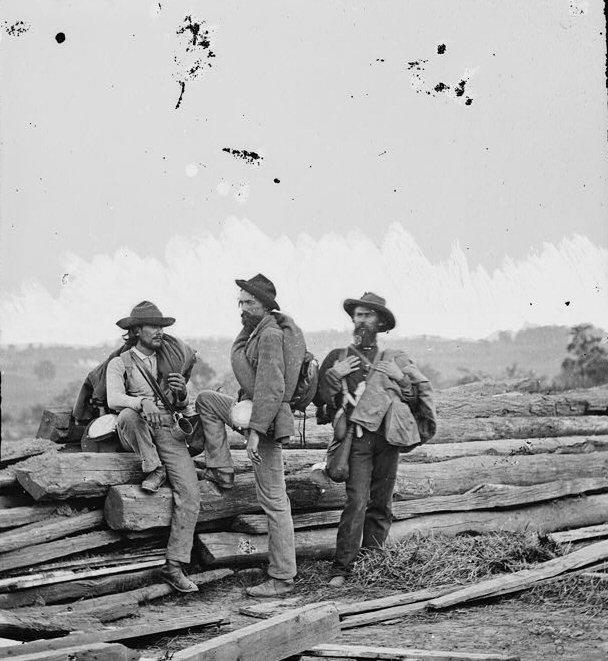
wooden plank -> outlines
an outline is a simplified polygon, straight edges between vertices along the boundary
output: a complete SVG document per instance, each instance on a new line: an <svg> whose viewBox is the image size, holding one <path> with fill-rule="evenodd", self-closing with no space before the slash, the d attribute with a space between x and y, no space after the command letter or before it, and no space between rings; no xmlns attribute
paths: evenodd
<svg viewBox="0 0 608 661"><path fill-rule="evenodd" d="M37 604L47 605L65 601L71 601L128 591L151 584L158 579L158 567L165 563L164 558L153 562L153 566L135 571L109 575L103 575L97 578L78 578L65 582L27 588L0 594L0 609L8 609L19 608Z"/></svg>
<svg viewBox="0 0 608 661"><path fill-rule="evenodd" d="M25 525L48 518L57 508L57 504L38 504L34 505L9 507L6 509L0 509L0 529L12 528Z"/></svg>
<svg viewBox="0 0 608 661"><path fill-rule="evenodd" d="M600 537L604 537L608 536L608 524L601 524L599 525L584 527L574 529L550 534L549 536L554 542L563 544L569 542Z"/></svg>
<svg viewBox="0 0 608 661"><path fill-rule="evenodd" d="M9 570L38 564L56 558L74 554L91 549L110 545L118 542L122 539L119 534L109 531L97 531L29 547L25 550L16 550L0 555L0 572L4 572Z"/></svg>
<svg viewBox="0 0 608 661"><path fill-rule="evenodd" d="M411 648L401 648L340 644L322 644L305 651L304 656L317 658L352 659L371 659L391 661L404 661L408 660L415 661L429 660L436 661L519 661L519 656L497 653L482 653L453 651L427 650Z"/></svg>
<svg viewBox="0 0 608 661"><path fill-rule="evenodd" d="M53 450L54 451L61 449L63 445L55 443L48 439L37 438L33 439L26 439L15 441L3 441L0 447L0 464L4 465L18 461Z"/></svg>
<svg viewBox="0 0 608 661"><path fill-rule="evenodd" d="M608 559L608 540L589 545L582 549L540 564L531 569L527 569L485 580L474 585L428 601L428 607L432 609L441 609L458 604L516 592L532 586L543 579L548 579L591 564Z"/></svg>
<svg viewBox="0 0 608 661"><path fill-rule="evenodd" d="M0 495L0 510L29 506L33 505L33 499L29 495L24 492L20 493L6 494Z"/></svg>
<svg viewBox="0 0 608 661"><path fill-rule="evenodd" d="M608 452L595 452L590 454L570 455L554 454L503 456L486 456L464 457L440 462L399 464L394 493L395 500L410 500L465 493L481 483L526 486L549 482L561 482L592 478L606 479L608 472ZM111 488L106 499L105 516L109 526L117 530L140 530L168 526L171 520L172 498L170 489L162 489L154 495L147 495L138 487L126 485ZM237 475L234 488L222 493L213 485L203 480L200 484L202 500L199 521L218 519L236 515L260 512L252 474ZM293 512L340 508L346 499L344 485L330 482L322 488L310 480L310 471L291 475L285 478ZM93 455L101 457L110 455Z"/></svg>
<svg viewBox="0 0 608 661"><path fill-rule="evenodd" d="M55 452L37 456L15 465L15 472L18 482L35 500L54 499L63 500L69 498L82 497L87 498L104 496L111 485L141 483L144 476L141 470L141 461L133 453L59 453Z"/></svg>
<svg viewBox="0 0 608 661"><path fill-rule="evenodd" d="M362 626L366 626L395 619L399 619L413 613L425 610L429 601L428 600L386 608L369 612L364 612L353 616L345 617L341 620L341 628L345 630Z"/></svg>
<svg viewBox="0 0 608 661"><path fill-rule="evenodd" d="M216 661L220 659L239 659L239 661L277 661L300 653L320 640L330 640L339 634L339 623L337 611L332 604L324 606L312 605L290 611L263 621L211 639L180 651L173 655L173 661Z"/></svg>
<svg viewBox="0 0 608 661"><path fill-rule="evenodd" d="M390 538L395 541L415 535L445 534L452 535L468 532L510 531L515 532L530 530L546 533L582 524L592 525L605 521L608 504L608 493L572 498L510 509L444 513L420 516L392 523ZM267 558L268 540L267 535L248 535L241 533L226 532L222 533L206 533L194 535L201 562L215 566L256 563ZM336 528L321 528L312 530L295 532L296 553L300 557L319 558L326 557L332 553L335 545Z"/></svg>
<svg viewBox="0 0 608 661"><path fill-rule="evenodd" d="M394 520L402 520L423 514L453 511L465 511L496 508L506 508L526 504L541 502L563 497L608 489L608 478L585 478L577 480L562 481L526 486L519 486L495 484L480 485L465 493L447 496L440 496L402 501L393 501L392 508ZM343 510L327 510L292 515L295 530L335 526L339 521ZM231 527L231 531L251 534L268 534L267 515L247 514L235 516Z"/></svg>
<svg viewBox="0 0 608 661"><path fill-rule="evenodd" d="M47 617L39 615L29 615L23 618L11 611L3 610L0 613L0 636L13 637L23 640L29 640L37 638L46 638L63 635L75 629L101 626L98 620L87 616L72 614L71 618L59 617ZM4 655L8 655L9 651L14 648L0 648L0 658Z"/></svg>
<svg viewBox="0 0 608 661"><path fill-rule="evenodd" d="M285 611L285 609L291 609L300 605L303 599L302 595L274 600L265 600L261 602L248 602L239 608L239 613L243 615L260 619L267 619Z"/></svg>
<svg viewBox="0 0 608 661"><path fill-rule="evenodd" d="M11 465L4 468L0 469L0 490L7 490L18 486L18 484L16 476L15 465Z"/></svg>
<svg viewBox="0 0 608 661"><path fill-rule="evenodd" d="M74 558L46 563L37 566L36 569L39 572L53 571L59 569L77 570L83 567L90 569L97 567L111 567L123 564L130 564L154 557L164 557L166 544L161 547L148 549L135 550L121 550L116 552L112 552L92 555L87 554L86 557Z"/></svg>
<svg viewBox="0 0 608 661"><path fill-rule="evenodd" d="M0 648L0 659L9 658L14 658L27 653L43 652L62 648L98 642L128 641L144 637L200 627L219 626L230 622L229 612L220 611L211 614L207 613L200 613L194 616L176 617L169 615L165 618L154 621L150 618L129 626L110 628L84 633L72 633L53 640L36 640L19 646Z"/></svg>
<svg viewBox="0 0 608 661"><path fill-rule="evenodd" d="M104 523L103 512L100 510L69 516L56 516L41 522L33 523L11 531L3 533L0 539L0 554L17 549L23 549L27 547L58 539L75 533L98 529L102 527Z"/></svg>
<svg viewBox="0 0 608 661"><path fill-rule="evenodd" d="M445 585L415 591L406 593L399 593L376 599L346 604L339 604L337 607L341 618L378 610L388 608L424 601L447 594L460 588L460 585Z"/></svg>
<svg viewBox="0 0 608 661"><path fill-rule="evenodd" d="M133 661L140 656L121 644L115 643L94 643L86 645L67 647L66 648L22 655L14 657L17 661Z"/></svg>
<svg viewBox="0 0 608 661"><path fill-rule="evenodd" d="M139 487L125 485L112 487L108 493L105 505L105 519L110 527L117 530L143 531L151 528L166 527L170 526L173 502L171 489L163 488L154 494L145 494ZM237 475L234 488L227 490L220 490L211 482L204 480L199 481L201 504L198 522L218 520L244 513L252 513L262 511L257 499L253 474ZM286 480L287 490L293 511L307 509L331 509L341 505L344 501L344 486L332 483L324 491L310 481L308 472L302 475L288 476Z"/></svg>
<svg viewBox="0 0 608 661"><path fill-rule="evenodd" d="M152 569L161 566L165 561L164 555L135 563L120 565L112 567L103 567L95 569L75 571L71 570L60 570L45 573L16 576L0 580L0 591L17 591L75 581L86 581L90 579L126 573ZM58 589L68 590L69 586L64 586ZM120 582L120 578L115 579Z"/></svg>

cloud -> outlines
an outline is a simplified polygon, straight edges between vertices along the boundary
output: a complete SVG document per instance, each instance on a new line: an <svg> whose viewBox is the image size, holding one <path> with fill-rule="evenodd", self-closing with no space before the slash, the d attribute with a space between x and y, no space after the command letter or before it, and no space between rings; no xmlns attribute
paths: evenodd
<svg viewBox="0 0 608 661"><path fill-rule="evenodd" d="M235 279L263 272L276 283L281 308L293 315L305 330L344 329L350 324L340 305L343 299L371 290L385 296L398 321L396 334L483 338L498 330L517 330L526 325L591 323L608 328L608 250L579 235L565 238L557 245L547 243L521 260L506 259L492 273L479 266L471 269L463 250L455 243L448 258L435 264L426 257L412 236L400 224L392 224L379 245L359 231L346 234L328 233L317 240L303 233L295 241L283 236L269 237L248 220L229 218L218 237L206 232L196 237L176 236L168 243L163 260L142 256L126 246L112 255L98 255L90 259L74 254L65 255L63 284L55 297L36 280L24 284L18 293L0 298L2 344L40 342L91 345L119 338L115 321L126 314L138 300L153 299L165 314L177 317L175 332L183 336L233 336L239 327Z"/></svg>

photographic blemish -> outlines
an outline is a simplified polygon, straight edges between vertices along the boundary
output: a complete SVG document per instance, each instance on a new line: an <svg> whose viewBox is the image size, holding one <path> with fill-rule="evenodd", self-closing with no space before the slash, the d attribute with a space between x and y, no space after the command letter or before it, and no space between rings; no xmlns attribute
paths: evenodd
<svg viewBox="0 0 608 661"><path fill-rule="evenodd" d="M437 48L437 53L441 55L445 53L446 51L446 45L444 44L439 44Z"/></svg>
<svg viewBox="0 0 608 661"><path fill-rule="evenodd" d="M473 103L473 99L469 97L468 97L465 102L465 105L469 106Z"/></svg>
<svg viewBox="0 0 608 661"><path fill-rule="evenodd" d="M569 306L571 302L569 301L565 301L565 305L568 306Z"/></svg>
<svg viewBox="0 0 608 661"><path fill-rule="evenodd" d="M279 184L280 183L280 179L276 178L273 179L273 180L275 184Z"/></svg>
<svg viewBox="0 0 608 661"><path fill-rule="evenodd" d="M378 58L377 57L376 62L384 62L386 61L382 58Z"/></svg>
<svg viewBox="0 0 608 661"><path fill-rule="evenodd" d="M235 149L227 147L223 147L222 151L232 155L243 160L252 165L259 165L260 161L263 160L263 157L253 151L249 151L245 149Z"/></svg>
<svg viewBox="0 0 608 661"><path fill-rule="evenodd" d="M68 284L69 278L69 273L64 273L61 279L62 286Z"/></svg>
<svg viewBox="0 0 608 661"><path fill-rule="evenodd" d="M442 92L449 89L449 86L443 83L444 82L439 82L434 88L435 91L438 92Z"/></svg>
<svg viewBox="0 0 608 661"><path fill-rule="evenodd" d="M383 151L378 154L378 156L382 156L388 153L387 150L385 150Z"/></svg>
<svg viewBox="0 0 608 661"><path fill-rule="evenodd" d="M23 20L19 20L9 26L6 21L4 25L7 34L12 37L18 37L24 34L30 29L30 25L26 24Z"/></svg>
<svg viewBox="0 0 608 661"><path fill-rule="evenodd" d="M64 43L66 38L64 33L62 32L60 32L55 35L55 39L58 44L60 44Z"/></svg>
<svg viewBox="0 0 608 661"><path fill-rule="evenodd" d="M462 79L455 88L455 93L457 97L463 96L465 91L465 86L468 80Z"/></svg>
<svg viewBox="0 0 608 661"><path fill-rule="evenodd" d="M184 50L180 55L174 55L174 62L177 68L176 78L181 90L175 108L179 108L182 102L185 91L186 83L195 79L207 68L212 67L211 59L215 57L215 53L211 50L210 33L208 29L204 27L206 21L193 21L189 14L184 19L184 24L176 32L177 36L186 39Z"/></svg>

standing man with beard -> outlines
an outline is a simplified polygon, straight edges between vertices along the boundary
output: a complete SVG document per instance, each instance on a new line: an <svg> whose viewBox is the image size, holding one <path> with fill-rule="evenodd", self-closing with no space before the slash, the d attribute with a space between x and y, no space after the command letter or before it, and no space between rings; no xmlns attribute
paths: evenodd
<svg viewBox="0 0 608 661"><path fill-rule="evenodd" d="M330 585L337 588L343 585L360 549L381 549L387 538L392 520L391 505L400 448L411 448L432 438L436 429L436 419L430 383L404 351L380 349L377 344L377 334L394 329L396 321L383 298L370 292L362 295L360 299L347 299L343 304L344 309L351 317L354 324L353 343L346 348L331 351L320 368L318 400L326 406L328 416L335 421L341 420L343 431L352 425L352 445L348 461L349 473L346 483L347 499L339 525ZM346 423L339 412L343 408ZM335 434L340 426L335 423Z"/></svg>
<svg viewBox="0 0 608 661"><path fill-rule="evenodd" d="M282 441L295 433L293 414L289 404L294 394L305 352L304 337L291 318L278 312L279 308L273 283L261 273L248 280L235 280L240 289L238 303L243 328L232 345L231 365L240 387L238 399L213 391L204 391L199 394L196 405L202 424L206 442L219 446L226 442L226 425L243 430L247 438L247 454L252 463L258 501L268 517L269 555L268 580L247 590L248 595L256 597L275 597L292 591L296 568L294 535L290 504L286 489L282 453Z"/></svg>

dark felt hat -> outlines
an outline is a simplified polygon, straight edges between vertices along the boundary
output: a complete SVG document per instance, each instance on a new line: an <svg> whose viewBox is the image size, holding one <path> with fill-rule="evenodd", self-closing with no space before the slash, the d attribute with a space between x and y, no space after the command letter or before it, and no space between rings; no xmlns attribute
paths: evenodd
<svg viewBox="0 0 608 661"><path fill-rule="evenodd" d="M134 326L147 325L152 325L164 327L169 326L175 323L175 319L171 317L164 317L158 308L152 303L148 301L142 301L133 308L129 317L123 318L116 322L119 327L126 330Z"/></svg>
<svg viewBox="0 0 608 661"><path fill-rule="evenodd" d="M383 324L382 331L388 331L394 328L396 324L395 318L392 312L387 308L385 299L371 292L367 292L362 295L360 299L346 299L343 304L345 311L352 317L356 306L363 306L375 311L381 317Z"/></svg>
<svg viewBox="0 0 608 661"><path fill-rule="evenodd" d="M272 310L279 310L280 308L276 300L276 290L274 284L266 277L260 273L248 280L239 279L235 280L236 284L243 290L247 292L256 298L265 306Z"/></svg>

